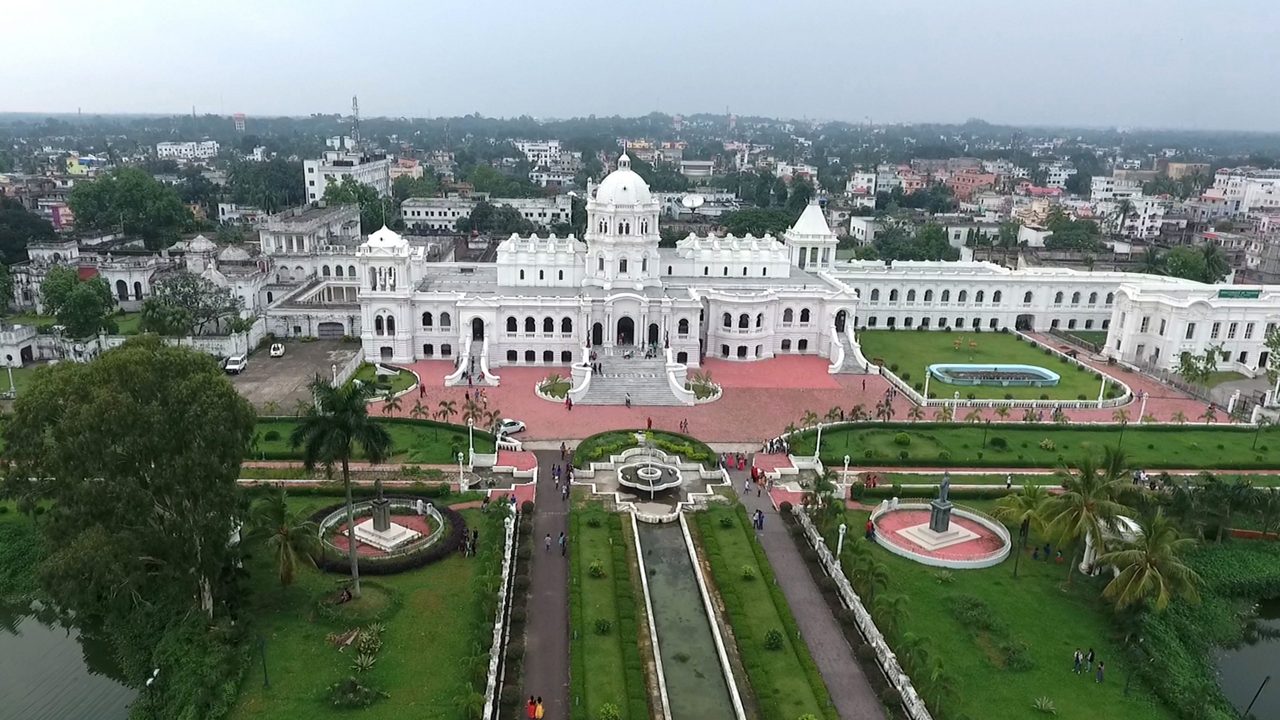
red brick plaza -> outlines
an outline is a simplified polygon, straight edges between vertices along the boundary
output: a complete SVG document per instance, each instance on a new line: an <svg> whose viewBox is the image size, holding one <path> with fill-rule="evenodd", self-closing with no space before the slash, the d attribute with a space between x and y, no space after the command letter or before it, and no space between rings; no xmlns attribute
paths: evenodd
<svg viewBox="0 0 1280 720"><path fill-rule="evenodd" d="M485 389L489 407L499 409L504 416L525 421L528 430L520 436L526 440L577 440L610 429L642 428L651 417L654 428L676 431L681 420L688 420L691 435L708 442L759 442L782 433L788 424L798 424L807 410L822 416L833 406L846 411L860 404L870 414L890 386L881 376L827 374L829 361L821 357L786 355L763 361L743 362L708 359L703 366L725 390L718 401L692 407L596 406L576 405L570 412L562 404L543 400L533 392L537 383L553 372L568 378L568 367L507 367L497 370L502 385ZM1191 424L1204 412L1207 404L1142 375L1096 363L1098 369L1125 382L1136 393L1147 393L1146 413L1163 422L1171 422L1180 410ZM468 387L444 388L442 379L454 369L449 361L419 361L410 366L427 388L422 403L433 414L441 400L454 400L460 412ZM1066 411L1071 422L1112 422L1114 408ZM896 420L906 421L911 401L900 395L894 404ZM407 416L419 398L416 390L403 398L398 416ZM1140 403L1132 402L1125 408L1131 422L1138 422ZM998 419L993 410L984 410L984 418ZM381 414L381 403L374 403L373 412ZM1225 412L1218 412L1219 422L1227 421ZM925 418L932 419L934 409L927 409Z"/></svg>

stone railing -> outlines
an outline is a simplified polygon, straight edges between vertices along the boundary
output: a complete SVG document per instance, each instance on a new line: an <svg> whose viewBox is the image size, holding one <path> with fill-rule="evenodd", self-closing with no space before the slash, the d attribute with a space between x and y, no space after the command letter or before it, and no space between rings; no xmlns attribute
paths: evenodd
<svg viewBox="0 0 1280 720"><path fill-rule="evenodd" d="M454 371L444 378L444 382L445 386L456 386L464 382L463 375L469 368L469 360L471 351L472 341L469 335L465 335L456 358L456 367Z"/></svg>
<svg viewBox="0 0 1280 720"><path fill-rule="evenodd" d="M363 347L359 347L349 360L337 369L336 375L330 379L332 387L339 387L343 385L354 376L365 359Z"/></svg>
<svg viewBox="0 0 1280 720"><path fill-rule="evenodd" d="M430 534L424 538L412 541L400 548L383 553L379 558L395 557L419 552L434 544L444 537L447 524L436 507L430 502L422 501L423 513L433 521L435 527ZM330 529L346 521L347 517L347 508L343 506L324 517L318 524L318 531L323 542L334 550L345 553L347 551L332 544L326 536ZM392 510L401 510L416 514L419 499L391 497L387 499ZM372 499L353 503L353 517L357 520L372 514Z"/></svg>
<svg viewBox="0 0 1280 720"><path fill-rule="evenodd" d="M838 332L833 324L829 329L831 348L831 362L828 368L828 373L833 374L837 373L842 369L845 359L845 349L843 344L840 340Z"/></svg>
<svg viewBox="0 0 1280 720"><path fill-rule="evenodd" d="M505 668L503 662L509 631L508 617L516 559L516 531L519 521L519 513L514 513L505 520L505 539L501 583L499 587L499 600L494 622L493 635L485 693L485 704L482 717L488 720L498 720L498 708Z"/></svg>
<svg viewBox="0 0 1280 720"><path fill-rule="evenodd" d="M874 650L878 665L891 685L901 694L902 705L910 720L932 720L932 717L908 676L860 598L845 575L839 563L810 519L799 507L793 507L792 513L804 531L805 540L818 552L820 561L827 574L835 580L839 595L844 605L853 611L857 627L869 646Z"/></svg>
<svg viewBox="0 0 1280 720"><path fill-rule="evenodd" d="M675 362L672 350L668 347L665 351L665 372L670 389L678 400L685 405L695 405L698 401L695 392L684 387L687 380L687 368L685 364ZM708 398L708 401L718 399L718 394Z"/></svg>

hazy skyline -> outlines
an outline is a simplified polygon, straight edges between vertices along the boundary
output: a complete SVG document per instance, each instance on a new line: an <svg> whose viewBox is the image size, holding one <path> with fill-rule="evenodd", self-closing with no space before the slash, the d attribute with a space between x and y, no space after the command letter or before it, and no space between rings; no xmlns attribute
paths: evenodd
<svg viewBox="0 0 1280 720"><path fill-rule="evenodd" d="M974 117L1007 124L1280 130L1280 54L1272 35L1280 20L1280 2L1227 0L1212 5L1184 0L1081 1L1057 4L1006 0L861 2L712 2L657 0L641 4L543 2L458 2L239 0L191 4L160 0L10 0L5 11L6 62L0 65L0 111L114 113L245 113L251 116L347 113L354 93L367 116L524 115L543 117L707 112L873 122L958 122Z"/></svg>

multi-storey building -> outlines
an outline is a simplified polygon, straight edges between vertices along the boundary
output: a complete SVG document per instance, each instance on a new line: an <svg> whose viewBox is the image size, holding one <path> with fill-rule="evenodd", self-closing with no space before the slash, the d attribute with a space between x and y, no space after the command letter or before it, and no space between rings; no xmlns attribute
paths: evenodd
<svg viewBox="0 0 1280 720"><path fill-rule="evenodd" d="M522 153L530 164L535 167L552 165L559 160L562 153L561 145L559 140L550 140L532 141L521 140L512 142L516 149Z"/></svg>
<svg viewBox="0 0 1280 720"><path fill-rule="evenodd" d="M1142 194L1142 184L1136 180L1123 179L1112 176L1093 176L1091 180L1091 187L1090 200L1094 202L1107 201L1116 201L1133 198Z"/></svg>
<svg viewBox="0 0 1280 720"><path fill-rule="evenodd" d="M572 208L572 198L567 195L559 195L549 198L489 198L482 193L465 197L456 195L439 198L408 198L401 205L401 216L407 227L417 231L436 233L454 232L458 219L470 215L481 201L488 202L496 207L510 206L518 210L525 219L541 227L548 228L555 224L571 222Z"/></svg>
<svg viewBox="0 0 1280 720"><path fill-rule="evenodd" d="M392 161L390 156L369 154L340 150L324 151L322 158L304 161L304 180L308 203L314 203L321 199L329 183L340 183L349 177L375 189L381 197L389 196L391 179L390 172Z"/></svg>
<svg viewBox="0 0 1280 720"><path fill-rule="evenodd" d="M196 142L161 142L156 145L156 158L161 159L191 160L212 158L217 156L219 151L219 144L215 141L207 140Z"/></svg>

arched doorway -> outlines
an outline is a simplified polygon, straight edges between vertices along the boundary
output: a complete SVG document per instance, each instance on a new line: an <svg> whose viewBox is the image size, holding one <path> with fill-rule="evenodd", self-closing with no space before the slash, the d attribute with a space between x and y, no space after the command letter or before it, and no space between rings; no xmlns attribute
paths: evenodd
<svg viewBox="0 0 1280 720"><path fill-rule="evenodd" d="M651 323L648 327L647 340L648 344L656 346L659 341L659 326L655 323Z"/></svg>
<svg viewBox="0 0 1280 720"><path fill-rule="evenodd" d="M1016 317L1015 328L1021 331L1028 331L1034 329L1034 316L1030 314L1023 314Z"/></svg>
<svg viewBox="0 0 1280 720"><path fill-rule="evenodd" d="M837 332L844 333L847 320L847 311L842 309L837 312L835 316L835 328Z"/></svg>
<svg viewBox="0 0 1280 720"><path fill-rule="evenodd" d="M635 324L632 318L624 316L617 321L617 344L621 346L633 345L635 342Z"/></svg>
<svg viewBox="0 0 1280 720"><path fill-rule="evenodd" d="M597 322L593 324L591 332L591 345L596 347L603 345L603 328L602 323Z"/></svg>
<svg viewBox="0 0 1280 720"><path fill-rule="evenodd" d="M482 318L476 317L471 320L472 341L484 341L484 322Z"/></svg>

